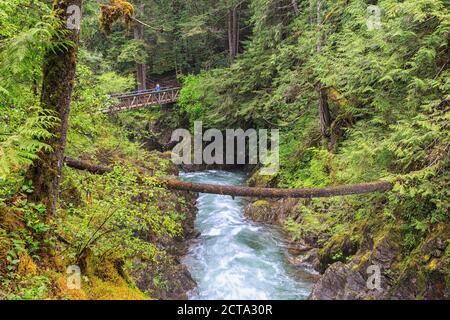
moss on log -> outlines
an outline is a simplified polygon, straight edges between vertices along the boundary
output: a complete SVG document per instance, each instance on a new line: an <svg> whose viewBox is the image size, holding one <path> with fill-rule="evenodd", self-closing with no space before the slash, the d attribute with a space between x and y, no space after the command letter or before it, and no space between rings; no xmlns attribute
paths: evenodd
<svg viewBox="0 0 450 320"><path fill-rule="evenodd" d="M237 186L227 186L186 182L173 179L161 179L163 185L172 190L180 190L205 193L225 195L261 198L314 198L340 196L359 194L363 194L381 191L389 191L393 187L391 183L383 181L350 185L322 188L303 188L297 189L269 188L260 188Z"/></svg>
<svg viewBox="0 0 450 320"><path fill-rule="evenodd" d="M239 186L229 186L208 184L204 184L188 182L172 179L160 178L159 180L167 189L185 191L224 195L248 197L261 198L314 198L340 196L360 194L365 194L375 192L384 192L392 190L393 186L392 183L385 181L374 182L323 188L300 188L294 189L272 188L259 188ZM66 158L66 164L74 169L83 170L96 174L104 174L112 171L112 168L89 164L88 162Z"/></svg>
<svg viewBox="0 0 450 320"><path fill-rule="evenodd" d="M112 170L111 168L98 165L93 165L86 161L72 159L66 157L65 160L66 165L72 168L79 170L87 171L94 174L105 174L113 171Z"/></svg>

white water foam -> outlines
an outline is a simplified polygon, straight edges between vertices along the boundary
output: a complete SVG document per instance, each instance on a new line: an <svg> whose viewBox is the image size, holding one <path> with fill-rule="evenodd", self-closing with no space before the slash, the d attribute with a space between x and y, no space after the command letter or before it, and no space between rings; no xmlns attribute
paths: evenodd
<svg viewBox="0 0 450 320"><path fill-rule="evenodd" d="M259 300L282 299L304 299L309 295L312 284L302 279L295 277L293 267L286 263L286 248L278 231L267 226L257 224L245 218L243 212L245 201L241 198L235 198L219 195L201 194L197 201L198 213L196 221L196 227L201 233L200 238L195 241L183 261L199 286L190 295L191 299ZM189 173L183 174L182 178L187 181L216 184L231 185L239 185L244 183L244 177L241 173L218 171L205 171L207 172Z"/></svg>

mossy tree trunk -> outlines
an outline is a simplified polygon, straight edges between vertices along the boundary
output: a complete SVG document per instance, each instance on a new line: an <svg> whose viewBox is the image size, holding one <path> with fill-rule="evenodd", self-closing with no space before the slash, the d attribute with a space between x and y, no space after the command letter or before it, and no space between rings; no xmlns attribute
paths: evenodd
<svg viewBox="0 0 450 320"><path fill-rule="evenodd" d="M32 180L34 187L33 200L44 203L47 207L47 221L55 211L58 199L60 181L62 168L64 164L64 152L66 144L68 124L72 92L74 84L77 58L77 49L79 41L79 28L74 27L73 20L74 15L81 11L82 0L55 0L53 4L53 14L58 22L58 33L53 40L57 45L56 49L50 50L46 53L43 68L43 81L40 102L43 109L53 111L59 118L59 122L52 130L54 136L45 142L53 148L52 152L41 152L38 159L29 170L28 175Z"/></svg>

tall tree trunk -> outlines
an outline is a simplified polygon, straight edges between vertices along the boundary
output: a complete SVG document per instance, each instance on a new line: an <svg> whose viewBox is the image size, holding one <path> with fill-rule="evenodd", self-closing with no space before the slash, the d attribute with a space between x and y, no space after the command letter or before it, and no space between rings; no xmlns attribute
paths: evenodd
<svg viewBox="0 0 450 320"><path fill-rule="evenodd" d="M36 78L35 77L32 81L32 92L35 97L38 97L39 92L38 91L38 82Z"/></svg>
<svg viewBox="0 0 450 320"><path fill-rule="evenodd" d="M136 67L136 77L138 88L138 90L146 90L147 86L146 83L147 79L147 65L145 64L137 64ZM136 40L143 41L144 37L144 27L143 25L139 23L135 23L134 28L134 39ZM138 3L140 10L141 14L143 14L144 10L144 4L141 2Z"/></svg>
<svg viewBox="0 0 450 320"><path fill-rule="evenodd" d="M83 0L57 0L53 2L53 13L56 18L61 21L57 36L52 40L56 43L61 43L61 38L65 41L70 41L72 45L62 44L56 49L48 50L45 56L43 68L43 81L41 95L41 108L52 111L59 117L59 122L52 130L54 136L45 142L51 146L53 150L52 152L41 152L38 159L29 170L28 175L32 180L34 187L33 200L44 203L47 207L47 219L54 214L58 200L59 188L61 173L64 162L64 150L65 150L71 99L74 83L77 58L77 50L79 39L79 28L68 27L68 21L73 18L74 11L67 9L76 6L80 13Z"/></svg>
<svg viewBox="0 0 450 320"><path fill-rule="evenodd" d="M229 9L228 18L228 31L229 53L229 60L230 64L233 64L238 53L239 45L239 23L238 8L236 7L231 8L233 9Z"/></svg>
<svg viewBox="0 0 450 320"><path fill-rule="evenodd" d="M35 97L37 97L39 96L39 92L38 83L39 72L41 72L41 70L37 68L34 68L33 71L33 77L31 86L32 92Z"/></svg>
<svg viewBox="0 0 450 320"><path fill-rule="evenodd" d="M309 22L312 27L314 23L314 0L309 0Z"/></svg>
<svg viewBox="0 0 450 320"><path fill-rule="evenodd" d="M235 56L234 55L234 48L235 44L233 30L233 11L234 10L230 9L228 15L228 20L227 18L228 24L228 33L229 53L229 63L232 64L234 63Z"/></svg>
<svg viewBox="0 0 450 320"><path fill-rule="evenodd" d="M234 50L233 55L234 53L234 58L236 58L238 50L239 43L239 27L238 14L238 10L236 6L234 9L233 7L233 34L234 46Z"/></svg>
<svg viewBox="0 0 450 320"><path fill-rule="evenodd" d="M326 90L323 87L322 83L319 80L315 86L316 93L318 98L318 104L320 123L320 127L321 133L323 137L327 138L331 135L329 131L331 124L331 117L329 109L328 98ZM318 38L316 52L320 53L322 49L323 36L322 33L322 21L321 4L321 0L317 0L316 6L317 10L317 18Z"/></svg>
<svg viewBox="0 0 450 320"><path fill-rule="evenodd" d="M297 0L291 0L291 2L295 13L297 16L300 12L298 5L298 4Z"/></svg>
<svg viewBox="0 0 450 320"><path fill-rule="evenodd" d="M146 88L146 74L147 68L146 64L141 64L137 63L136 66L136 78L138 90L145 90ZM134 39L137 40L142 40L143 38L143 26L137 23L134 27Z"/></svg>
<svg viewBox="0 0 450 320"><path fill-rule="evenodd" d="M320 82L316 84L316 92L318 96L318 103L320 123L320 127L321 133L323 137L328 138L330 135L331 117L329 109L327 92L326 91L323 87L321 83Z"/></svg>

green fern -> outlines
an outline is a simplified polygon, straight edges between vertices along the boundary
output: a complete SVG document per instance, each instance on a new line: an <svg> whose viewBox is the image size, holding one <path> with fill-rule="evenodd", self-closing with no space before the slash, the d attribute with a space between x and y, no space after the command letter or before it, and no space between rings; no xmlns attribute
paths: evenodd
<svg viewBox="0 0 450 320"><path fill-rule="evenodd" d="M0 133L0 178L7 178L13 172L19 170L25 166L30 164L37 158L40 151L52 151L51 147L43 141L50 139L53 135L49 130L56 125L58 118L49 111L40 110L38 114L28 118L24 124L18 128L16 132L11 134L7 133Z"/></svg>

